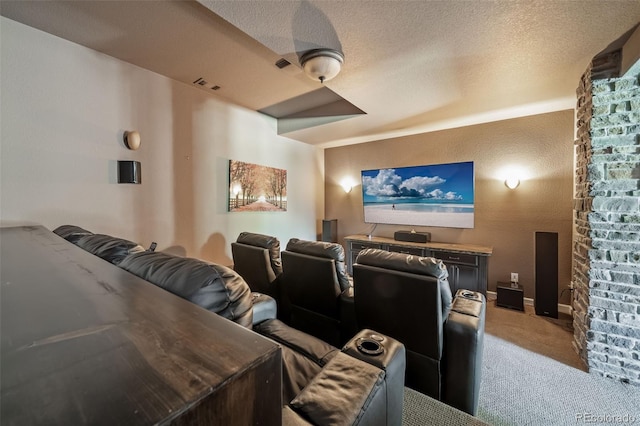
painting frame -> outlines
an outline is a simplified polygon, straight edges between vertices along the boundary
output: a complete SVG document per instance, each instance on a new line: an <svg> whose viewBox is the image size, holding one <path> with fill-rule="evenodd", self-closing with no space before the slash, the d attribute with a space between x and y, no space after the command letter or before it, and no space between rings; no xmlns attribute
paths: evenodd
<svg viewBox="0 0 640 426"><path fill-rule="evenodd" d="M228 212L244 212L248 211L257 212L271 211L276 212L287 212L287 170L283 169L230 159L228 166L228 197L227 208Z"/></svg>

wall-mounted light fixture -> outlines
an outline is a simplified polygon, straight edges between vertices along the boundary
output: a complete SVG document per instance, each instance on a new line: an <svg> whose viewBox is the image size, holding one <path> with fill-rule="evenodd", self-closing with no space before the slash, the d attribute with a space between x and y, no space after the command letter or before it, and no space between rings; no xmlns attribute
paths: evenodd
<svg viewBox="0 0 640 426"><path fill-rule="evenodd" d="M312 79L323 83L332 79L340 72L342 64L344 63L344 55L337 50L325 48L315 49L305 52L300 58L300 63L307 75Z"/></svg>
<svg viewBox="0 0 640 426"><path fill-rule="evenodd" d="M129 149L132 150L137 150L140 146L141 141L140 134L138 131L125 131L123 137L125 146Z"/></svg>
<svg viewBox="0 0 640 426"><path fill-rule="evenodd" d="M346 193L350 193L352 190L354 185L352 179L348 178L346 178L342 180L341 184L340 184L345 192Z"/></svg>
<svg viewBox="0 0 640 426"><path fill-rule="evenodd" d="M510 189L514 189L518 187L520 185L520 181L517 177L513 176L509 176L511 177L507 177L504 182L506 186Z"/></svg>

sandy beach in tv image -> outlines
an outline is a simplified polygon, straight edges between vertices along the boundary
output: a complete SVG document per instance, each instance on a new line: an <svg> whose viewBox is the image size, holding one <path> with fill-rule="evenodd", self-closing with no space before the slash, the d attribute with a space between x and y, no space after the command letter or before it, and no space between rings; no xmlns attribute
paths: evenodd
<svg viewBox="0 0 640 426"><path fill-rule="evenodd" d="M435 205L413 204L370 204L364 206L365 216L368 223L389 223L401 225L445 227L460 228L474 228L474 205Z"/></svg>

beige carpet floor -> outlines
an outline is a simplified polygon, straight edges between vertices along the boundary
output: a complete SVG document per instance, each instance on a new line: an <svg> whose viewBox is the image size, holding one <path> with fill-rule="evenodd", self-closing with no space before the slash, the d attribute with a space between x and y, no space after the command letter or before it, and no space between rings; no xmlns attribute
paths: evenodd
<svg viewBox="0 0 640 426"><path fill-rule="evenodd" d="M528 350L550 358L580 370L586 371L586 367L573 347L573 336L572 319L569 315L560 313L558 319L541 316L537 316L533 306L525 305L525 312L495 306L495 299L490 297L487 304L485 332Z"/></svg>
<svg viewBox="0 0 640 426"><path fill-rule="evenodd" d="M594 374L588 374L585 367L573 348L573 335L570 315L561 315L558 319L536 316L532 306L527 306L524 312L497 307L494 300L489 300L487 306L481 390L477 416L473 418L409 389L405 390L403 417L403 426L423 426L427 425L450 426L485 424L496 426L563 426L571 424L640 424L640 389Z"/></svg>

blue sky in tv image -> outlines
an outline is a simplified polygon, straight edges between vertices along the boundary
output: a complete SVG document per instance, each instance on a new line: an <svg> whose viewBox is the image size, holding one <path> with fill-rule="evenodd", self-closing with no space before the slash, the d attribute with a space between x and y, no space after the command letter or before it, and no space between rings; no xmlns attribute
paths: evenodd
<svg viewBox="0 0 640 426"><path fill-rule="evenodd" d="M365 223L379 223L421 226L428 226L462 228L474 228L474 177L473 162L456 163L382 169L362 171L362 184L364 216Z"/></svg>
<svg viewBox="0 0 640 426"><path fill-rule="evenodd" d="M448 204L465 205L473 209L474 199L474 177L473 162L456 163L369 170L362 171L362 182L363 200L365 205L383 203L406 204Z"/></svg>

